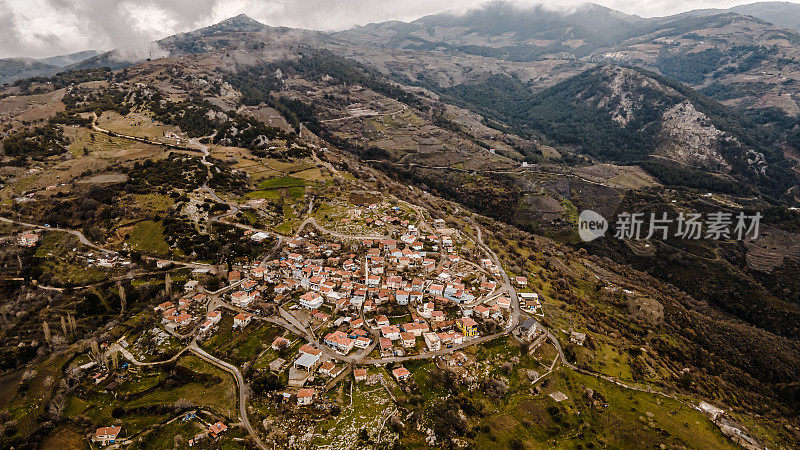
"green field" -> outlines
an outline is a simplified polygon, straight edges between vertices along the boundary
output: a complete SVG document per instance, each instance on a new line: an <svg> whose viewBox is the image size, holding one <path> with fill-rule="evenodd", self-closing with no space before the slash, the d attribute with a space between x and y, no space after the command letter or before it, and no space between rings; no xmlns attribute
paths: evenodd
<svg viewBox="0 0 800 450"><path fill-rule="evenodd" d="M300 178L293 177L289 176L284 176L286 177L281 177L263 180L257 184L257 188L261 190L268 190L286 188L298 187L302 187L306 186L306 181Z"/></svg>
<svg viewBox="0 0 800 450"><path fill-rule="evenodd" d="M127 241L132 250L157 254L169 254L169 247L164 239L163 230L163 226L161 222L147 221L136 223L130 232Z"/></svg>

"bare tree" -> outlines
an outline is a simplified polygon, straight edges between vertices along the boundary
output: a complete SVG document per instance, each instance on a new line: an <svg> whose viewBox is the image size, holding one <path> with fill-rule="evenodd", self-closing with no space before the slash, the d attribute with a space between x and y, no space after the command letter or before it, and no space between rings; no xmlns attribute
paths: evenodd
<svg viewBox="0 0 800 450"><path fill-rule="evenodd" d="M121 314L124 314L126 309L126 294L123 286L121 282L117 282L118 287L121 306Z"/></svg>
<svg viewBox="0 0 800 450"><path fill-rule="evenodd" d="M74 336L76 332L76 322L73 316L70 315L72 314L68 314L68 320L71 331L73 335Z"/></svg>
<svg viewBox="0 0 800 450"><path fill-rule="evenodd" d="M165 276L165 292L167 297L171 297L172 293L172 287L171 278L168 272Z"/></svg>
<svg viewBox="0 0 800 450"><path fill-rule="evenodd" d="M43 321L42 323L44 332L44 336L45 340L48 345L51 343L51 334L49 326L47 322Z"/></svg>

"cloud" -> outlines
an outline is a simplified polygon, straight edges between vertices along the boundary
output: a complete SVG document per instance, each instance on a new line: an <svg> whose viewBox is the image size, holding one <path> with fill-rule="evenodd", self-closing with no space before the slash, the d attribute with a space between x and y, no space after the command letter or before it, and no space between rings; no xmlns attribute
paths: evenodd
<svg viewBox="0 0 800 450"><path fill-rule="evenodd" d="M153 40L210 23L215 19L215 12L223 0L6 0L0 4L0 56L28 56L39 57L91 49L105 50L116 48L123 57L137 57L146 56L154 50Z"/></svg>
<svg viewBox="0 0 800 450"><path fill-rule="evenodd" d="M296 27L326 31L347 29L353 26L388 20L412 20L422 16L448 10L465 10L479 5L483 0L188 0L0 0L0 57L15 56L43 57L89 49L104 50L118 48L122 57L138 57L147 56L158 50L152 43L156 39L208 25L243 12L269 25ZM675 13L692 9L715 7L729 7L739 2L728 0L597 0L599 4L628 13L648 17ZM549 0L546 4L557 6L573 6L582 2L577 0ZM545 3L531 0L514 0L519 4Z"/></svg>

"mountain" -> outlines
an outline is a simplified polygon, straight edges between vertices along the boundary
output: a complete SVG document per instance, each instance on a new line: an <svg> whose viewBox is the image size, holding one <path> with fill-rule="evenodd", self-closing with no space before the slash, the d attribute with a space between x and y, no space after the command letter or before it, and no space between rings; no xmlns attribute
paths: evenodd
<svg viewBox="0 0 800 450"><path fill-rule="evenodd" d="M422 50L440 48L468 49L472 47L484 47L496 49L523 47L537 48L542 53L560 50L570 51L585 50L612 43L630 34L632 30L648 22L636 16L629 15L595 4L584 4L571 8L556 8L540 5L524 8L505 2L491 2L479 8L470 10L462 14L444 13L423 17L410 23L390 22L365 26L335 34L339 38L363 43L370 41L385 46Z"/></svg>
<svg viewBox="0 0 800 450"><path fill-rule="evenodd" d="M159 47L173 56L188 55L225 49L232 50L260 51L269 50L267 46L278 46L304 44L313 44L322 37L322 33L312 31L282 27L271 27L255 20L244 14L241 14L213 25L189 32L179 34L162 39L157 42Z"/></svg>
<svg viewBox="0 0 800 450"><path fill-rule="evenodd" d="M93 49L65 55L55 56L41 59L38 61L48 64L60 67L64 67L75 64L100 54L101 53Z"/></svg>
<svg viewBox="0 0 800 450"><path fill-rule="evenodd" d="M57 66L41 62L37 60L28 58L5 58L0 60L0 83L10 83L20 79L43 75L53 75L59 68Z"/></svg>
<svg viewBox="0 0 800 450"><path fill-rule="evenodd" d="M0 59L0 84L5 83L11 83L17 80L37 76L50 76L62 70L67 66L81 62L98 54L98 52L91 50L81 52L39 59L23 58L10 58Z"/></svg>
<svg viewBox="0 0 800 450"><path fill-rule="evenodd" d="M763 20L775 25L797 31L800 31L800 4L788 2L759 2L755 3L736 6L729 9L731 11L736 13L755 17Z"/></svg>
<svg viewBox="0 0 800 450"><path fill-rule="evenodd" d="M757 18L724 10L704 10L657 18L642 18L623 14L598 5L586 4L570 9L560 9L495 2L460 14L440 14L424 17L410 23L390 22L365 26L331 35L342 43L342 51L347 52L349 46L351 56L413 81L426 80L441 86L452 86L498 72L518 77L534 89L545 89L598 63L642 67L684 82L729 105L753 110L775 108L791 118L800 113L800 71L795 71L800 35ZM377 43L382 50L374 50Z"/></svg>

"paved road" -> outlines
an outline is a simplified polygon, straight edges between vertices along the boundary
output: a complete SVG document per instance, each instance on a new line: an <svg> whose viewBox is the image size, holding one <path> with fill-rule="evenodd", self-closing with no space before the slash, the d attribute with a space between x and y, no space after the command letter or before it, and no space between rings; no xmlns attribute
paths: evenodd
<svg viewBox="0 0 800 450"><path fill-rule="evenodd" d="M267 450L266 446L253 428L249 420L247 412L247 395L245 383L240 371L237 367L218 358L206 352L197 345L196 341L193 340L191 344L187 347L191 352L200 358L232 374L235 379L239 393L239 413L241 417L242 423L260 449Z"/></svg>

